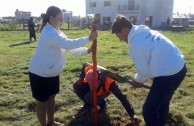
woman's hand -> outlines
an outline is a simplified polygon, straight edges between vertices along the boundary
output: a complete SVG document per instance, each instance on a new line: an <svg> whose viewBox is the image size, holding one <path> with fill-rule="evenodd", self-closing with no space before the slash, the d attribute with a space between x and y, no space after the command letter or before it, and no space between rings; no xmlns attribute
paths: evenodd
<svg viewBox="0 0 194 126"><path fill-rule="evenodd" d="M88 53L91 53L93 50L93 46L91 45L87 50Z"/></svg>
<svg viewBox="0 0 194 126"><path fill-rule="evenodd" d="M93 31L90 33L89 40L92 41L98 37L98 35L97 31Z"/></svg>

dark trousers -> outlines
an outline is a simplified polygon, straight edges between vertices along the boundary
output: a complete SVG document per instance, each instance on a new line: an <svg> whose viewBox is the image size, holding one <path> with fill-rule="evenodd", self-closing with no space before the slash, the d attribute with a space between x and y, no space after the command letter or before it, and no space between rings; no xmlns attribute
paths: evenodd
<svg viewBox="0 0 194 126"><path fill-rule="evenodd" d="M75 82L73 85L73 88L78 97L83 101L85 106L91 106L88 104L87 103L84 97L85 97L85 96L90 90L89 85L88 84L84 84Z"/></svg>
<svg viewBox="0 0 194 126"><path fill-rule="evenodd" d="M181 71L174 75L169 76L165 76L159 77L154 78L152 86L145 102L143 108L143 115L146 125L147 126L165 126L166 121L168 117L170 101L174 93L174 92L179 86L184 79L187 71L187 69L185 65L184 67Z"/></svg>
<svg viewBox="0 0 194 126"><path fill-rule="evenodd" d="M29 29L29 37L31 42L32 40L32 36L34 39L35 42L36 40L36 33L34 29Z"/></svg>
<svg viewBox="0 0 194 126"><path fill-rule="evenodd" d="M84 102L84 107L91 107L92 103L92 96L89 86L89 84L78 83L74 83L73 86L73 88L78 97ZM101 109L106 109L106 103L105 99L109 94L102 96L98 96L97 99L97 103Z"/></svg>

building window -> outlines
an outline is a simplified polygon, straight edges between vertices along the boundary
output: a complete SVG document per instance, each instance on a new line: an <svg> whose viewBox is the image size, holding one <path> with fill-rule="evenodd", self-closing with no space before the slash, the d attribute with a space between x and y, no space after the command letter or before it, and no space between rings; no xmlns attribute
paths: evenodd
<svg viewBox="0 0 194 126"><path fill-rule="evenodd" d="M90 7L96 7L96 2L90 2Z"/></svg>
<svg viewBox="0 0 194 126"><path fill-rule="evenodd" d="M107 21L110 22L110 17L107 17Z"/></svg>
<svg viewBox="0 0 194 126"><path fill-rule="evenodd" d="M128 10L134 10L135 4L135 0L128 0Z"/></svg>
<svg viewBox="0 0 194 126"><path fill-rule="evenodd" d="M104 1L104 6L111 6L111 1Z"/></svg>
<svg viewBox="0 0 194 126"><path fill-rule="evenodd" d="M145 25L150 26L152 26L152 22L153 18L152 16L146 16L145 19Z"/></svg>
<svg viewBox="0 0 194 126"><path fill-rule="evenodd" d="M108 23L112 20L109 20L112 18L108 17L103 17L103 23Z"/></svg>
<svg viewBox="0 0 194 126"><path fill-rule="evenodd" d="M131 16L129 17L130 21L134 24L137 24L137 18L139 17L135 16Z"/></svg>
<svg viewBox="0 0 194 126"><path fill-rule="evenodd" d="M95 23L98 25L100 25L100 14L95 14L94 17Z"/></svg>
<svg viewBox="0 0 194 126"><path fill-rule="evenodd" d="M103 22L106 22L106 17L103 17Z"/></svg>

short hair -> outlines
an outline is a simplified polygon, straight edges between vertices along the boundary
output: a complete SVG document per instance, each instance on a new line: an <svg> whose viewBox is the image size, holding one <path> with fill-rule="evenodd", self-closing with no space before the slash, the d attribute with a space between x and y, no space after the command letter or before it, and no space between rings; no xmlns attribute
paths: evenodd
<svg viewBox="0 0 194 126"><path fill-rule="evenodd" d="M112 25L112 29L111 27L112 31L112 34L119 33L121 32L124 27L131 29L133 25L133 23L128 19L124 16L122 15L117 15Z"/></svg>

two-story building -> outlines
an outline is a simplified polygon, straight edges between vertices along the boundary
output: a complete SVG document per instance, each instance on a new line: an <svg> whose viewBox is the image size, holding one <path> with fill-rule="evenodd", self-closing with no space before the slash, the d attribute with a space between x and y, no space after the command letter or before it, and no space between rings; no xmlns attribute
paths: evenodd
<svg viewBox="0 0 194 126"><path fill-rule="evenodd" d="M15 19L20 23L26 24L30 18L31 16L31 12L21 11L18 10L18 8L15 12Z"/></svg>
<svg viewBox="0 0 194 126"><path fill-rule="evenodd" d="M95 21L100 25L111 23L113 22L117 14L121 14L126 16L128 18L135 24L143 24L147 25L151 27L155 27L166 26L168 17L172 19L173 12L173 8L174 0L85 0L86 4L86 15L90 14L94 14Z"/></svg>

